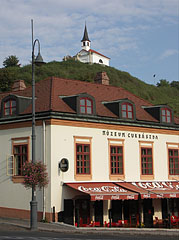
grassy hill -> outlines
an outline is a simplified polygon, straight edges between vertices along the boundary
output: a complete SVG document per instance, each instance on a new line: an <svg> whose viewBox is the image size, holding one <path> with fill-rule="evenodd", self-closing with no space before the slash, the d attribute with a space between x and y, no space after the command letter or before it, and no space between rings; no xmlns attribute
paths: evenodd
<svg viewBox="0 0 179 240"><path fill-rule="evenodd" d="M67 61L57 62L50 62L40 67L35 67L35 77L36 81L44 79L50 76L63 77L61 78L77 79L77 80L93 82L97 72L106 71L110 79L110 84L116 86L122 87L133 93L138 96L147 100L153 104L166 104L173 108L176 116L179 116L179 87L173 87L169 84L165 86L155 87L157 86L147 84L140 80L130 75L129 73L118 70L112 67L103 66L98 64L91 65L72 60ZM23 67L18 67L0 68L0 90L3 91L8 90L12 84L14 80L21 79L25 80L26 85L30 85L32 77L31 65L27 65Z"/></svg>

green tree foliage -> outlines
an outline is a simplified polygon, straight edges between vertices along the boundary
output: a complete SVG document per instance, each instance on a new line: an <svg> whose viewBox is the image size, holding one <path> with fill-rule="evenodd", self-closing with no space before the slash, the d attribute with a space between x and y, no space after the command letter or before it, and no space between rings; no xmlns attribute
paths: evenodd
<svg viewBox="0 0 179 240"><path fill-rule="evenodd" d="M8 91L10 90L14 79L14 75L13 72L6 69L1 69L0 74L0 91L5 92L3 91Z"/></svg>
<svg viewBox="0 0 179 240"><path fill-rule="evenodd" d="M170 86L178 89L179 91L179 81L172 81L170 84Z"/></svg>
<svg viewBox="0 0 179 240"><path fill-rule="evenodd" d="M19 67L19 60L15 55L11 55L11 56L6 57L4 61L3 60L3 65L5 68L12 67Z"/></svg>
<svg viewBox="0 0 179 240"><path fill-rule="evenodd" d="M169 87L170 85L170 84L166 79L162 79L157 83L157 87Z"/></svg>

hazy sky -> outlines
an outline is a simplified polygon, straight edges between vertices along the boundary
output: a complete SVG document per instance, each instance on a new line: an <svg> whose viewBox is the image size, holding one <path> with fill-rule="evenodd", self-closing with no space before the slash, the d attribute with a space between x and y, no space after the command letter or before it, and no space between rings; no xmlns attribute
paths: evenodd
<svg viewBox="0 0 179 240"><path fill-rule="evenodd" d="M91 48L111 58L110 65L120 70L129 72L132 75L148 83L154 84L161 79L166 79L170 81L179 81L179 0L91 0L87 1L83 0L0 0L0 68L6 56L15 55L19 58L21 65L29 64L31 60L32 45L31 34L31 18L34 22L34 38L40 39L41 49L41 54L46 62L55 60L60 62L65 55L74 55L81 50L81 40L83 36L85 20L87 24L88 34L91 41ZM152 76L156 74L155 78Z"/></svg>

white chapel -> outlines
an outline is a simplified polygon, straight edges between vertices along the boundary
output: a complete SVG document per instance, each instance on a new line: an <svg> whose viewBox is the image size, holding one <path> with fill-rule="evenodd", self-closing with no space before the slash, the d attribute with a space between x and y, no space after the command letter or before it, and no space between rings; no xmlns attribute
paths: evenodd
<svg viewBox="0 0 179 240"><path fill-rule="evenodd" d="M81 47L82 47L81 51L76 54L75 57L78 60L84 63L95 63L102 64L108 66L109 66L109 62L110 58L92 49L91 48L91 41L89 39L86 24L85 25L84 34L82 40L81 39L82 44Z"/></svg>

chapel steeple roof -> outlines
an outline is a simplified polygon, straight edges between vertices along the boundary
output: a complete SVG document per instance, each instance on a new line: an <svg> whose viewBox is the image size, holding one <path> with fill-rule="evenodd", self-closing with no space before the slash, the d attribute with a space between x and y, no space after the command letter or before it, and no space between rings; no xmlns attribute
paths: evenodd
<svg viewBox="0 0 179 240"><path fill-rule="evenodd" d="M88 35L86 24L85 23L84 35L81 41L81 42L85 41L89 41L90 42Z"/></svg>

